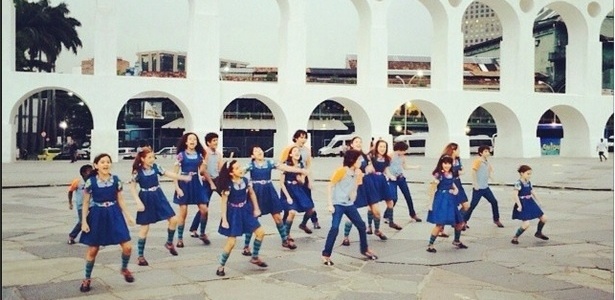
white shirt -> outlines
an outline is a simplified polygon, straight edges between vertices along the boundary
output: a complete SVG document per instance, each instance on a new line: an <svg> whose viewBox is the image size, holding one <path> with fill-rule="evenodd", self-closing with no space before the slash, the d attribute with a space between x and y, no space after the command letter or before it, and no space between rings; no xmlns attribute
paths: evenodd
<svg viewBox="0 0 615 300"><path fill-rule="evenodd" d="M607 150L607 146L606 142L602 141L604 142L599 142L596 147L596 150L599 152L606 152Z"/></svg>

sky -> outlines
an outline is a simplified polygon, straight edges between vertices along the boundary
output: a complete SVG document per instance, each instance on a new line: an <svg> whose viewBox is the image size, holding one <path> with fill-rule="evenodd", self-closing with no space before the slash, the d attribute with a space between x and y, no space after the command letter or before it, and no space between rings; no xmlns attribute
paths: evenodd
<svg viewBox="0 0 615 300"><path fill-rule="evenodd" d="M188 41L188 0L115 0L119 14L118 56L128 61L133 65L137 58L136 53L140 51L162 50L175 51L187 51ZM221 37L220 52L221 58L249 62L251 66L277 66L278 54L279 9L276 0L219 0L219 14L221 22ZM307 48L307 66L315 67L344 68L346 54L357 54L358 15L350 0L306 0ZM389 55L402 55L431 56L432 20L428 12L418 1L394 0L389 8L388 21L388 43ZM70 12L69 16L79 20L82 24L77 30L83 45L76 56L64 48L57 62L57 72L70 73L79 66L82 60L92 59L94 52L94 36L96 0L50 0L51 4L66 3Z"/></svg>

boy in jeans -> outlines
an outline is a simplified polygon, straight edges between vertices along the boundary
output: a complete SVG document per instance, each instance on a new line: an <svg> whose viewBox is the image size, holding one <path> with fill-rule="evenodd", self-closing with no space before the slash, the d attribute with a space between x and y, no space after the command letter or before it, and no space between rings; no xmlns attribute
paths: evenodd
<svg viewBox="0 0 615 300"><path fill-rule="evenodd" d="M489 186L488 182L491 176L493 169L487 158L491 155L490 150L490 146L485 145L481 145L478 150L479 157L472 162L472 186L473 184L472 197L470 207L464 215L466 225L471 217L473 211L482 197L485 197L491 205L494 224L501 228L504 227L499 218L499 212L498 203ZM470 228L467 225L463 229Z"/></svg>
<svg viewBox="0 0 615 300"><path fill-rule="evenodd" d="M85 184L85 180L89 177L93 169L92 165L86 164L80 167L80 173L81 177L75 178L71 183L68 190L68 199L69 209L72 210L73 208L73 199L75 205L78 218L77 223L69 234L69 238L67 243L70 245L75 244L75 240L77 236L81 231L82 215L83 193L84 188Z"/></svg>

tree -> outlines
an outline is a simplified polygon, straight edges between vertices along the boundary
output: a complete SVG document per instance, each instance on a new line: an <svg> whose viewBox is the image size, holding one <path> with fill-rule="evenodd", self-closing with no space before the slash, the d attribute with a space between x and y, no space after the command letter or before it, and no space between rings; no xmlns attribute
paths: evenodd
<svg viewBox="0 0 615 300"><path fill-rule="evenodd" d="M67 16L70 12L67 7L66 3L61 3L54 7L49 5L49 0L41 0L32 3L25 0L14 0L16 11L16 66L18 71L38 71L51 72L55 71L55 63L59 55L64 47L77 55L78 48L82 47L82 43L75 28L82 26L78 20Z"/></svg>
<svg viewBox="0 0 615 300"><path fill-rule="evenodd" d="M82 43L76 30L81 24L78 20L67 16L70 12L64 2L51 7L48 0L40 0L36 2L29 2L25 0L13 0L15 6L16 50L15 57L17 71L40 72L54 72L57 59L64 47L76 54ZM37 153L45 144L44 137L38 134L51 129L47 137L56 137L55 102L55 90L47 90L27 99L19 110L18 121L18 134L17 141L20 148L26 150L30 153ZM34 107L37 108L37 123L34 122ZM25 121L26 123L27 131L23 132ZM38 106L33 104L38 100ZM36 123L36 128L32 125Z"/></svg>

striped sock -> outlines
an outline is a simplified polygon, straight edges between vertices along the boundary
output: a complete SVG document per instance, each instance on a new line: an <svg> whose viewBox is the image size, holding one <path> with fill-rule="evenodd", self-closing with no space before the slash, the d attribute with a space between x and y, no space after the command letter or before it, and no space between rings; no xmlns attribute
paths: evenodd
<svg viewBox="0 0 615 300"><path fill-rule="evenodd" d="M85 277L86 279L90 279L91 278L91 274L93 270L95 263L95 261L93 260L91 261L86 261L85 268Z"/></svg>
<svg viewBox="0 0 615 300"><path fill-rule="evenodd" d="M380 218L378 218L374 217L373 221L374 225L374 229L377 231L379 231L380 227Z"/></svg>
<svg viewBox="0 0 615 300"><path fill-rule="evenodd" d="M348 220L345 224L344 229L344 237L348 237L352 228L352 223L349 221Z"/></svg>
<svg viewBox="0 0 615 300"><path fill-rule="evenodd" d="M435 235L430 235L429 244L429 245L433 245L435 241L437 236Z"/></svg>
<svg viewBox="0 0 615 300"><path fill-rule="evenodd" d="M286 223L287 235L290 235L290 232L292 227L293 221L287 221Z"/></svg>
<svg viewBox="0 0 615 300"><path fill-rule="evenodd" d="M180 225L177 228L178 240L183 240L184 224Z"/></svg>
<svg viewBox="0 0 615 300"><path fill-rule="evenodd" d="M127 267L131 256L129 253L128 255L122 254L121 256L121 260L122 270L127 269Z"/></svg>
<svg viewBox="0 0 615 300"><path fill-rule="evenodd" d="M282 242L285 242L287 239L287 234L285 225L282 223L278 223L280 224L276 224L276 227L280 235Z"/></svg>
<svg viewBox="0 0 615 300"><path fill-rule="evenodd" d="M462 230L455 229L454 232L454 242L458 242L460 241L461 231Z"/></svg>
<svg viewBox="0 0 615 300"><path fill-rule="evenodd" d="M516 239L517 238L524 233L525 229L524 229L521 227L519 227L516 232L515 235Z"/></svg>
<svg viewBox="0 0 615 300"><path fill-rule="evenodd" d="M245 233L244 236L244 248L248 248L252 237L253 233Z"/></svg>
<svg viewBox="0 0 615 300"><path fill-rule="evenodd" d="M545 222L539 221L538 225L537 226L537 232L535 233L541 233L543 228L545 224Z"/></svg>
<svg viewBox="0 0 615 300"><path fill-rule="evenodd" d="M260 247L261 249L262 240L255 239L253 245L252 254L252 258L253 258L257 259L259 255Z"/></svg>
<svg viewBox="0 0 615 300"><path fill-rule="evenodd" d="M144 250L146 242L146 238L139 238L137 243L138 249L138 256L143 256L144 252Z"/></svg>
<svg viewBox="0 0 615 300"><path fill-rule="evenodd" d="M230 253L224 252L222 252L219 257L219 262L221 266L225 266L226 263L230 255Z"/></svg>
<svg viewBox="0 0 615 300"><path fill-rule="evenodd" d="M172 244L173 243L173 239L175 234L175 230L173 229L167 229L167 243L168 243Z"/></svg>
<svg viewBox="0 0 615 300"><path fill-rule="evenodd" d="M371 212L373 211L368 211L367 213L368 227L370 227L371 228L374 217L373 213Z"/></svg>

